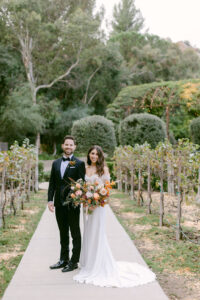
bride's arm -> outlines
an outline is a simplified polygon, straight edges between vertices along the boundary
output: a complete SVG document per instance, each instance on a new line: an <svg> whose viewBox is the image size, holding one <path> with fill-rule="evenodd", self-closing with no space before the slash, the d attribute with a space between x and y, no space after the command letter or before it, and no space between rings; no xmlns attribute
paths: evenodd
<svg viewBox="0 0 200 300"><path fill-rule="evenodd" d="M104 173L105 181L110 181L110 175L109 170L107 166L104 166Z"/></svg>

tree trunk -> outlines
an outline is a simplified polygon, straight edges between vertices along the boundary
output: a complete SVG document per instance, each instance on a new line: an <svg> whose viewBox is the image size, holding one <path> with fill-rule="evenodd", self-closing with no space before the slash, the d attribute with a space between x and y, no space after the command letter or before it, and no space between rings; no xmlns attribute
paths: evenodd
<svg viewBox="0 0 200 300"><path fill-rule="evenodd" d="M160 211L159 226L161 227L163 226L164 210L164 193L163 186L164 176L164 172L163 167L164 169L163 162L161 162L161 168L160 183Z"/></svg>
<svg viewBox="0 0 200 300"><path fill-rule="evenodd" d="M5 217L5 209L7 201L7 200L6 185L5 183L4 197L4 201L2 209L2 214L3 228L7 227L6 226ZM6 180L5 181L6 183Z"/></svg>
<svg viewBox="0 0 200 300"><path fill-rule="evenodd" d="M177 211L177 217L176 232L176 239L177 241L182 239L182 232L181 223L182 207L183 195L181 190L181 188L179 193L178 191L178 196Z"/></svg>
<svg viewBox="0 0 200 300"><path fill-rule="evenodd" d="M168 193L173 194L175 193L174 182L174 170L171 164L171 162L169 162L168 165L167 169L168 171Z"/></svg>
<svg viewBox="0 0 200 300"><path fill-rule="evenodd" d="M11 201L10 206L11 204L11 209L13 209L13 214L16 215L17 210L15 204L15 197L14 184L12 180L11 182L11 187L10 191L11 197Z"/></svg>
<svg viewBox="0 0 200 300"><path fill-rule="evenodd" d="M196 198L196 201L199 205L200 203L200 168L199 166L198 175L198 190Z"/></svg>
<svg viewBox="0 0 200 300"><path fill-rule="evenodd" d="M122 170L120 166L119 171L119 183L118 187L121 192L122 190Z"/></svg>
<svg viewBox="0 0 200 300"><path fill-rule="evenodd" d="M130 193L131 197L131 200L134 200L135 196L134 189L135 184L134 186L134 169L132 166L131 171L131 189Z"/></svg>
<svg viewBox="0 0 200 300"><path fill-rule="evenodd" d="M20 207L22 199L22 186L23 182L21 181L19 184L18 189L18 193L20 201L19 206L18 204L18 209L20 209Z"/></svg>
<svg viewBox="0 0 200 300"><path fill-rule="evenodd" d="M27 201L30 202L30 197L31 183L31 167L29 164L28 175L28 182L27 197Z"/></svg>
<svg viewBox="0 0 200 300"><path fill-rule="evenodd" d="M128 172L126 169L125 174L125 193L128 193Z"/></svg>
<svg viewBox="0 0 200 300"><path fill-rule="evenodd" d="M152 201L151 192L151 172L150 161L148 161L148 200L147 198L148 204L148 214L151 214L151 205Z"/></svg>
<svg viewBox="0 0 200 300"><path fill-rule="evenodd" d="M35 185L35 166L32 170L31 180L32 178L31 185L31 190L34 191Z"/></svg>
<svg viewBox="0 0 200 300"><path fill-rule="evenodd" d="M39 172L38 167L39 157L40 141L40 133L37 133L36 142L36 159L35 174L35 189L34 187L35 192L38 192L39 186L38 177L39 179Z"/></svg>
<svg viewBox="0 0 200 300"><path fill-rule="evenodd" d="M178 181L178 197L177 201L178 199L177 208L177 216L176 233L176 239L177 241L182 239L181 224L182 206L181 208L183 197L183 195L181 185L181 173L182 169L180 164L179 166L179 170Z"/></svg>
<svg viewBox="0 0 200 300"><path fill-rule="evenodd" d="M137 200L138 206L141 206L141 198L143 201L141 193L141 169L139 166L138 175L138 199Z"/></svg>
<svg viewBox="0 0 200 300"><path fill-rule="evenodd" d="M5 166L3 166L2 175L2 179L1 192L0 207L0 229L3 225L3 216L4 218L3 213L4 201L5 201L4 197L5 185L5 178L6 170Z"/></svg>

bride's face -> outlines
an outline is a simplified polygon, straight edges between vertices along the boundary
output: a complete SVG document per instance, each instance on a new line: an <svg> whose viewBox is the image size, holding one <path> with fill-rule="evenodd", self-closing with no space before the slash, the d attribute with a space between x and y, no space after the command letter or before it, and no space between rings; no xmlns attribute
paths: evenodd
<svg viewBox="0 0 200 300"><path fill-rule="evenodd" d="M98 159L98 154L96 149L94 149L89 153L89 157L92 163L96 163Z"/></svg>

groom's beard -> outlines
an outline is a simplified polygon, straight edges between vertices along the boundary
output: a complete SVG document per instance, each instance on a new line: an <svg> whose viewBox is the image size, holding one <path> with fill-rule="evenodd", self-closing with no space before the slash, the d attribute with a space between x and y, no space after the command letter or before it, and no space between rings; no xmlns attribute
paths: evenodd
<svg viewBox="0 0 200 300"><path fill-rule="evenodd" d="M67 157L73 154L74 151L72 150L64 150L64 153L66 157Z"/></svg>

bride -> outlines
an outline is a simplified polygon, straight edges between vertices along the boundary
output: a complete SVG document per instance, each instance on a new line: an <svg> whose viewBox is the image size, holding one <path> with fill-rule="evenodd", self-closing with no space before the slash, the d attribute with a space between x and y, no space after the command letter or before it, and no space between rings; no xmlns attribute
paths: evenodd
<svg viewBox="0 0 200 300"><path fill-rule="evenodd" d="M105 224L106 211L105 207L97 207L92 214L88 214L84 213L84 229L82 249L81 248L80 264L81 268L78 274L73 277L73 279L81 283L85 283L103 287L133 287L151 282L155 280L155 274L145 267L137 263L123 262L116 262L112 254L107 240ZM87 157L87 164L85 180L92 183L98 181L99 185L106 182L110 180L110 176L108 168L104 165L104 157L103 152L100 146L94 146L89 149Z"/></svg>

